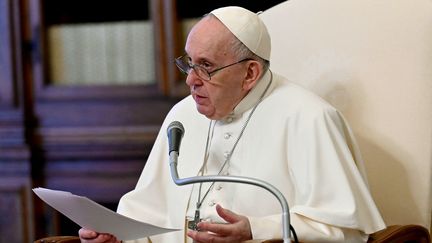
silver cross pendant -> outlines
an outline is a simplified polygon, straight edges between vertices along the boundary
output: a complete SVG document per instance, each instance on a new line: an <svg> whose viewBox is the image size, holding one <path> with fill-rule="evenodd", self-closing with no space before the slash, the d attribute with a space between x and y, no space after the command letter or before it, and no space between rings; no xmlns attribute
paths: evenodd
<svg viewBox="0 0 432 243"><path fill-rule="evenodd" d="M200 212L199 209L196 209L194 217L194 220L193 221L189 221L188 224L188 228L195 231L199 231L197 224L200 222L201 222L200 216Z"/></svg>

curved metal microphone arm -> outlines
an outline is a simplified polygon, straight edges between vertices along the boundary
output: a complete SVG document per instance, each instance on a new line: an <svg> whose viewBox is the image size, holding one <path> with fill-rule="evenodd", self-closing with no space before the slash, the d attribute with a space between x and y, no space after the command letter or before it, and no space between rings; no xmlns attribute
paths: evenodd
<svg viewBox="0 0 432 243"><path fill-rule="evenodd" d="M281 192L277 188L270 184L264 181L257 179L248 177L232 176L199 176L184 178L180 179L178 175L177 166L177 162L178 154L176 151L172 151L169 155L169 162L171 175L173 180L175 184L180 186L185 185L206 182L230 182L246 184L257 186L267 190L271 193L278 199L280 203L282 208L283 234L283 243L290 243L290 220L289 207L287 202L285 198Z"/></svg>

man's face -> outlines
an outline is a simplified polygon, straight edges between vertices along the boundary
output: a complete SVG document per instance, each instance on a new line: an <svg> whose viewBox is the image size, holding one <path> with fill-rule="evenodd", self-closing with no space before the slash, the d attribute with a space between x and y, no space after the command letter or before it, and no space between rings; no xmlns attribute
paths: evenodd
<svg viewBox="0 0 432 243"><path fill-rule="evenodd" d="M186 82L196 103L197 109L200 113L211 119L217 120L225 117L232 112L235 107L248 92L250 88L245 88L244 81L247 74L247 62L243 62L226 68L216 72L212 76L210 81L204 80L197 75L195 71L191 71L187 77ZM189 58L190 63L200 65L210 72L216 69L235 62L239 61L232 51L230 45L231 41L234 37L223 24L216 19L207 17L202 20L193 28L188 37L185 48L187 54Z"/></svg>

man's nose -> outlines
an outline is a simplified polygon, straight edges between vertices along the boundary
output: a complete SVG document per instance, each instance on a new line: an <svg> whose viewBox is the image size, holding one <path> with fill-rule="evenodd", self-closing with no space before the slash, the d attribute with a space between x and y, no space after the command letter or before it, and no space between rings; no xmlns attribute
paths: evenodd
<svg viewBox="0 0 432 243"><path fill-rule="evenodd" d="M199 77L194 69L191 69L188 74L186 78L186 84L189 86L198 86L203 84L203 80Z"/></svg>

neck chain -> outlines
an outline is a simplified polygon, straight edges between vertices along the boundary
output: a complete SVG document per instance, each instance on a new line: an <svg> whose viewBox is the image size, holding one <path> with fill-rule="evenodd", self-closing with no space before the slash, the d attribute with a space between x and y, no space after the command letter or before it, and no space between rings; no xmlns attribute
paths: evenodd
<svg viewBox="0 0 432 243"><path fill-rule="evenodd" d="M260 103L263 99L269 88L272 82L273 76L272 72L269 70L271 76L270 80L265 89L252 109L243 125L239 134L232 148L224 162L221 167L217 175L221 174L225 167L229 162L233 153L245 130L245 129L249 122L254 112ZM197 225L201 220L200 217L200 209L203 202L213 187L216 182L212 182L210 186L206 191L204 195L201 200L201 195L202 183L200 183L198 191L198 199L196 204L196 208L194 218L194 220L188 223L188 228L195 230L198 230ZM207 137L203 164L199 171L201 177L204 173L204 170L207 164L208 159L209 155L210 141L213 136L214 129L216 124L216 120L213 125L213 120L210 120Z"/></svg>

